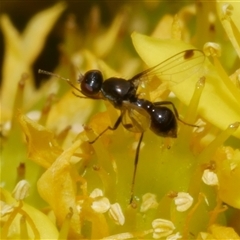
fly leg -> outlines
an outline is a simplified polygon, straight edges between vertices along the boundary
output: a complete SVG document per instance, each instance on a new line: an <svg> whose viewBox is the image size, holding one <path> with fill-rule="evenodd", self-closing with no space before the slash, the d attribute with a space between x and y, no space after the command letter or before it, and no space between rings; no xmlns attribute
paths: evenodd
<svg viewBox="0 0 240 240"><path fill-rule="evenodd" d="M139 157L140 148L144 133L142 132L140 136L138 144L136 150L135 158L134 163L134 170L132 179L130 195L130 204L132 203L134 196L134 188L136 176L137 169ZM96 137L93 141L89 141L90 144L93 144L96 140L97 142L98 138L102 136L107 130L111 130L113 131L117 129L122 121L122 117L124 113L123 111L116 121L113 127L109 126ZM126 125L125 127L127 128L128 126Z"/></svg>
<svg viewBox="0 0 240 240"><path fill-rule="evenodd" d="M170 101L163 101L159 102L154 102L154 105L158 106L165 105L171 105L173 109L175 115L178 121L179 121L186 125L194 127L199 127L199 126L192 124L187 123L185 122L181 119L180 118L177 110L174 104Z"/></svg>
<svg viewBox="0 0 240 240"><path fill-rule="evenodd" d="M134 196L134 188L136 176L137 169L139 157L139 153L141 144L143 137L144 133L142 132L140 136L136 151L134 163L134 170L132 179L131 188L130 204L132 204L132 203Z"/></svg>
<svg viewBox="0 0 240 240"><path fill-rule="evenodd" d="M116 121L113 127L109 126L98 135L93 141L89 141L90 144L92 144L97 141L99 137L100 137L108 130L112 130L112 131L116 130L119 126L119 124L120 124L122 120L122 114L123 116L122 112L121 114Z"/></svg>

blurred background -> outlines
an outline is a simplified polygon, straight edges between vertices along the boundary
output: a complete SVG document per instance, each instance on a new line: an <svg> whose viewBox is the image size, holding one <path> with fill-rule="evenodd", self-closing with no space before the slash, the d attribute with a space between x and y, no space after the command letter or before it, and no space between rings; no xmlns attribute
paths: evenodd
<svg viewBox="0 0 240 240"><path fill-rule="evenodd" d="M57 22L46 42L44 49L35 62L34 67L33 65L36 82L36 86L38 86L42 80L41 76L37 75L37 69L47 69L52 72L58 63L60 53L58 47L63 40L66 29L66 23L68 18L73 17L82 40L84 41L84 35L88 38L92 35L93 39L95 35L95 32L100 32L105 30L111 25L117 14L121 13L125 15L121 30L118 34L118 45L124 42L124 46L129 46L129 51L136 55L131 42L130 36L133 31L137 31L142 33L149 34L153 31L157 23L165 13L173 14L174 16L183 6L195 1L182 2L176 1L112 1L106 0L98 1L91 0L87 1L64 1L68 4L66 9ZM59 1L35 1L31 0L25 1L6 1L1 1L0 14L8 14L13 24L20 33L24 30L29 20L37 13L52 6ZM4 50L4 41L2 32L0 28L0 79L2 79L2 66ZM109 63L107 55L105 57L105 61ZM116 58L120 57L116 52ZM113 67L117 70L117 65ZM110 62L114 63L113 58ZM85 39L87 42L89 39Z"/></svg>

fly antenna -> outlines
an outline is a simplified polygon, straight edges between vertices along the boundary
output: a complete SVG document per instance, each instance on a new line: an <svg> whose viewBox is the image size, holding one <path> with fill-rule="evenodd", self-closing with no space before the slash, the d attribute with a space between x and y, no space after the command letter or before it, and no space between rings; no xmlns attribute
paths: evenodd
<svg viewBox="0 0 240 240"><path fill-rule="evenodd" d="M65 78L57 74L47 71L40 69L38 71L39 74L43 74L55 77L61 79L65 81L72 87L79 92L82 92L69 80L71 79Z"/></svg>
<svg viewBox="0 0 240 240"><path fill-rule="evenodd" d="M40 69L38 71L39 74L43 74L55 77L63 80L68 82L69 84L70 80L67 78L61 77L60 75L47 71Z"/></svg>

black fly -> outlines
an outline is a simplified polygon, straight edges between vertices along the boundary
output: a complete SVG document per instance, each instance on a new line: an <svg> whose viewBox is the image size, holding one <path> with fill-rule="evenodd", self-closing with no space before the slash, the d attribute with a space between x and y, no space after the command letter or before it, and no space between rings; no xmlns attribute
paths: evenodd
<svg viewBox="0 0 240 240"><path fill-rule="evenodd" d="M183 51L169 58L163 62L136 75L130 79L112 77L105 80L104 81L102 73L98 70L91 70L80 76L79 80L80 88L75 87L68 79L68 83L75 89L83 95L82 96L75 94L76 96L99 100L100 99L109 101L115 108L120 110L120 115L113 126L109 126L97 136L97 138L90 142L92 144L102 135L108 130L116 130L121 123L128 131L137 132L141 134L139 140L136 150L134 165L134 171L132 179L130 203L132 203L134 195L134 187L140 148L144 133L148 128L156 134L162 137L166 137L177 138L177 120L192 127L196 127L195 125L189 124L182 121L179 117L177 110L171 101L152 102L143 98L140 98L137 91L141 83L144 82L145 76L151 74L172 76L176 74L180 73L181 79L177 79L178 82L183 81L185 76L191 76L191 70L196 71L204 60L204 55L201 51L194 49L189 50ZM39 69L40 73L55 75L48 72ZM166 106L170 106L174 110L172 110Z"/></svg>

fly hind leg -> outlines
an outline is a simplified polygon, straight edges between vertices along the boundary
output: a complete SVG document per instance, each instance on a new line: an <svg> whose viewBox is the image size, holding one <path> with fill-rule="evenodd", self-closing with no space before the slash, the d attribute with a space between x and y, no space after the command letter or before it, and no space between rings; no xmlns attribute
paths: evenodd
<svg viewBox="0 0 240 240"><path fill-rule="evenodd" d="M173 109L175 115L178 121L182 122L184 124L192 127L196 127L198 128L199 126L192 124L184 122L179 116L178 112L174 104L170 101L162 101L160 102L156 102L153 104L157 106L166 105L171 105Z"/></svg>

